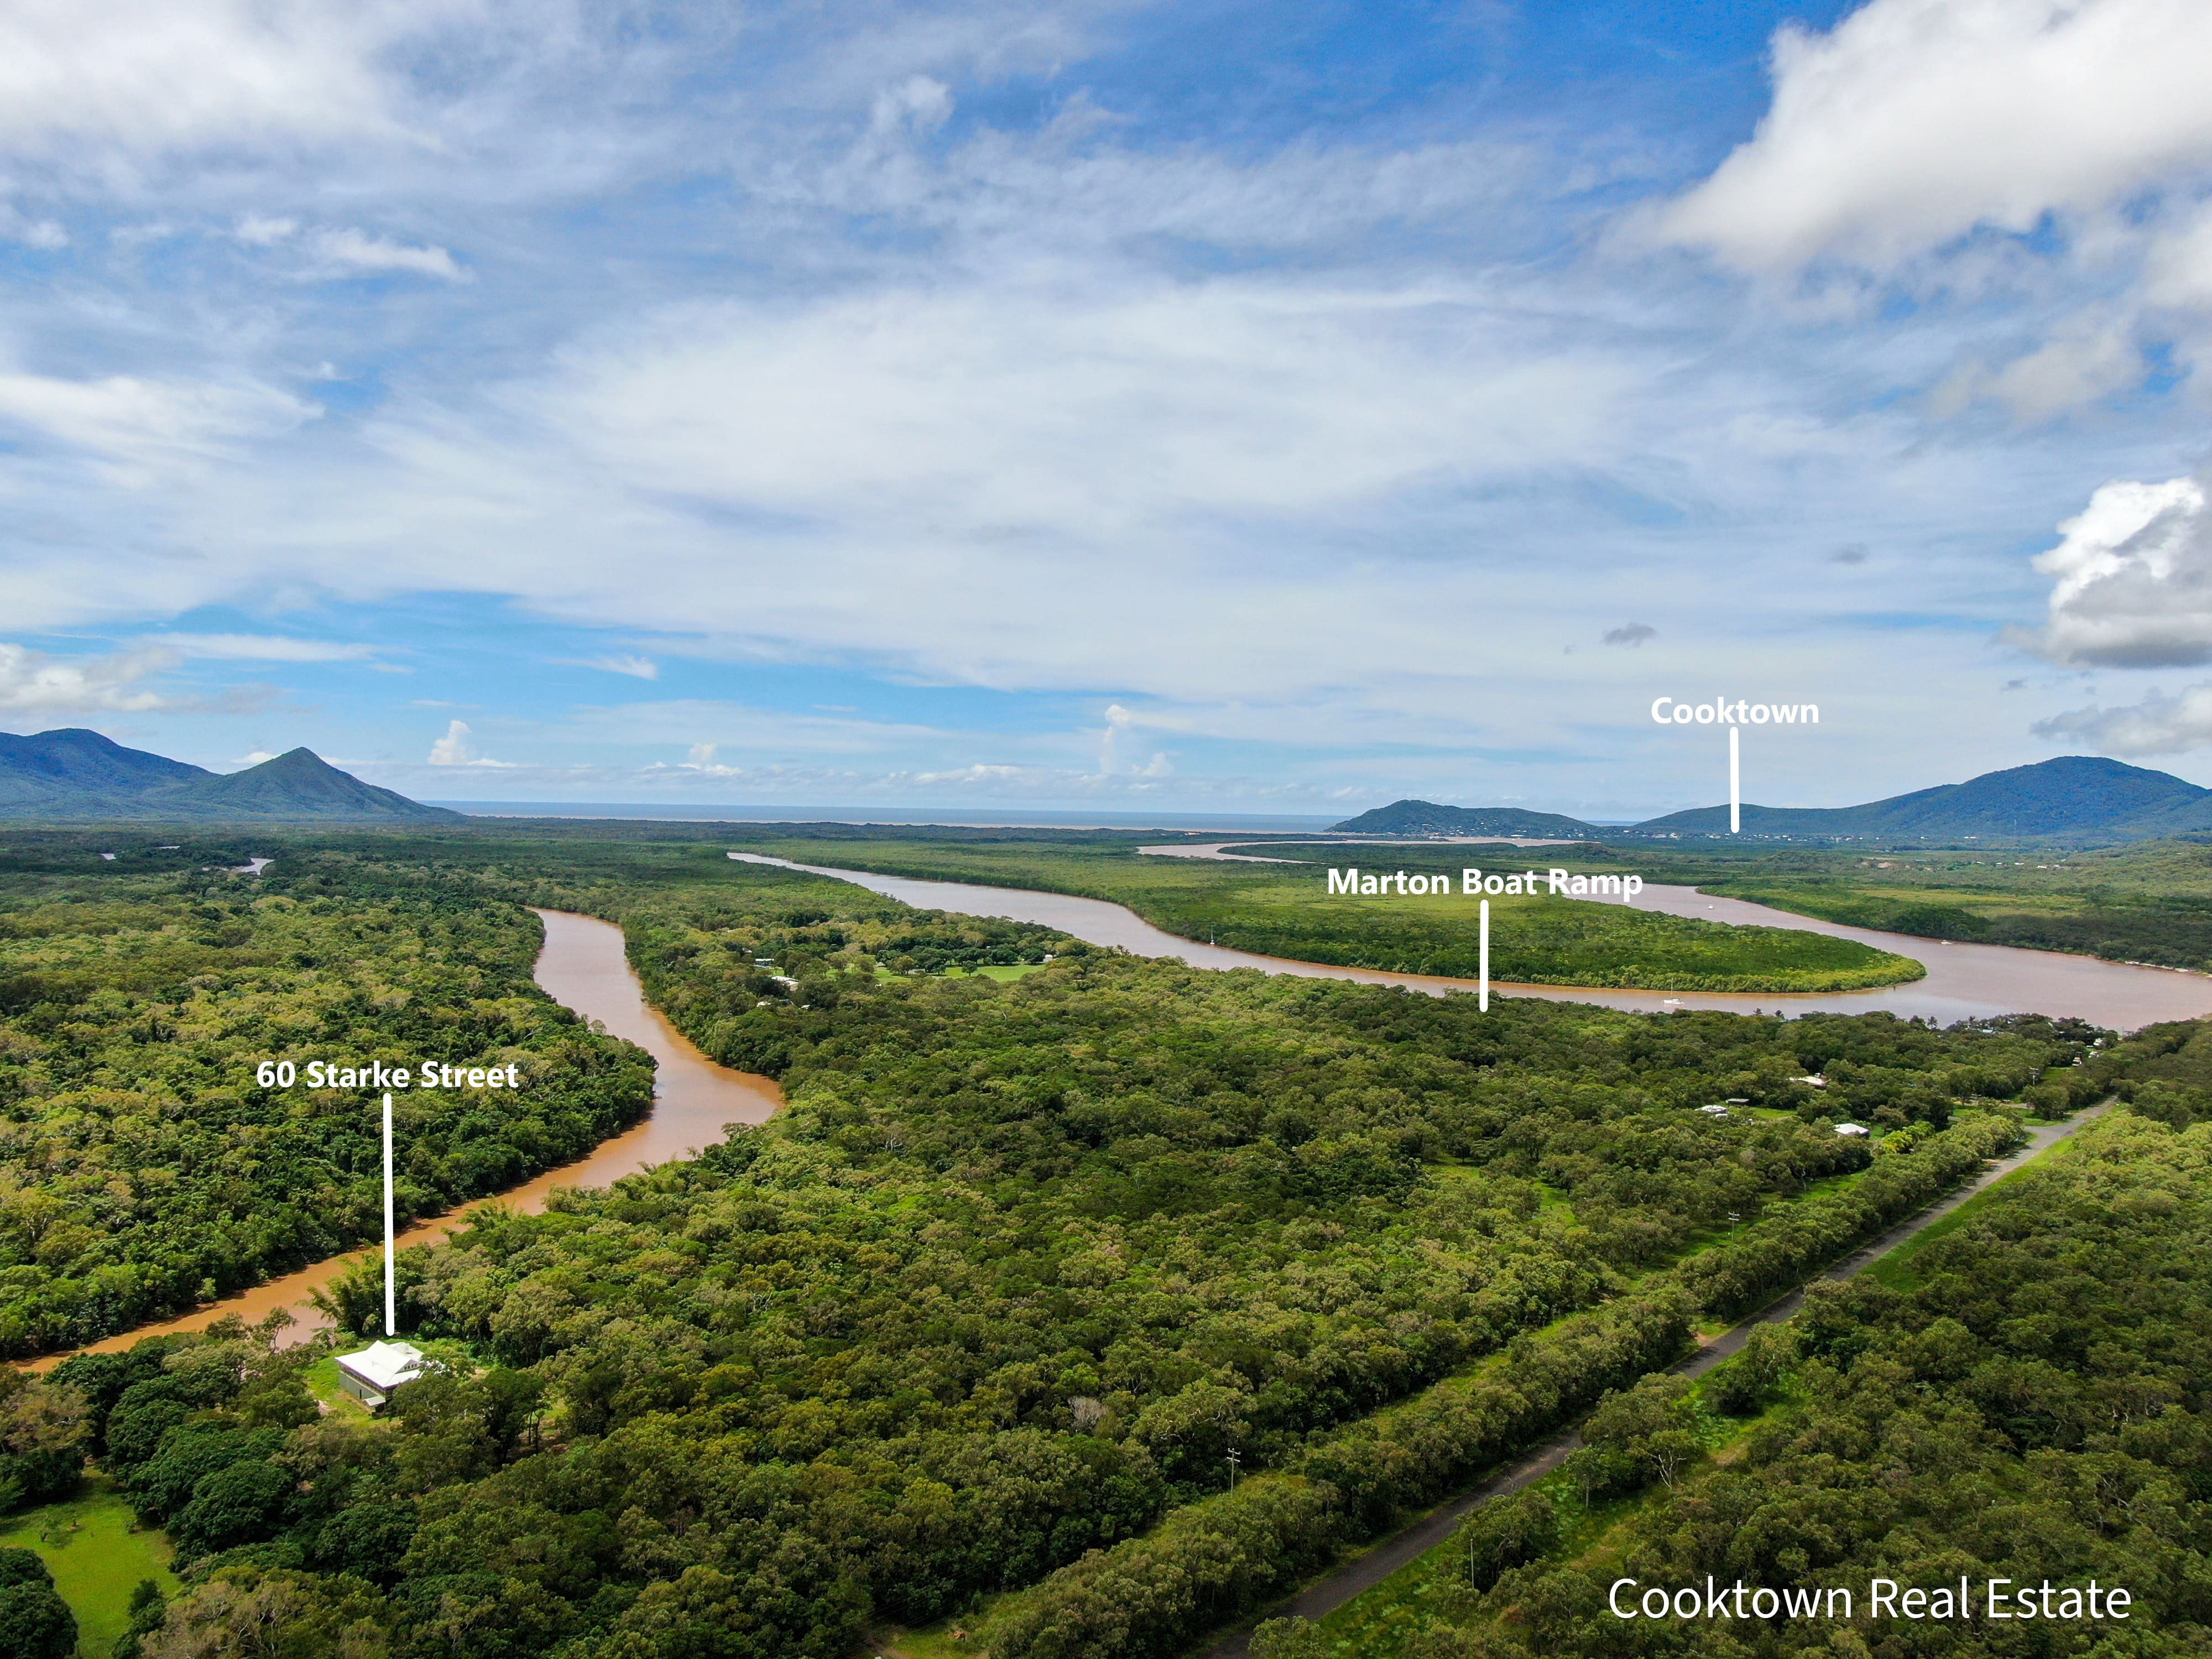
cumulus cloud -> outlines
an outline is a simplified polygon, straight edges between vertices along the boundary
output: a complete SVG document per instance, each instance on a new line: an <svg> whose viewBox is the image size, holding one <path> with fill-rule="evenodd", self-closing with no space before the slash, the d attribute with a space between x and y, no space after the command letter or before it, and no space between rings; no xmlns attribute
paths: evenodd
<svg viewBox="0 0 2212 1659"><path fill-rule="evenodd" d="M1786 24L1772 40L1773 102L1757 130L1708 179L1668 206L1656 218L1659 234L1750 271L1789 271L1829 255L1882 270L1985 226L2026 234L2050 214L2089 214L2212 161L2212 100L2203 94L2203 66L2212 58L2212 9L2197 0L1870 0L1825 34Z"/></svg>
<svg viewBox="0 0 2212 1659"><path fill-rule="evenodd" d="M2212 659L2212 517L2203 478L2179 477L2156 483L2119 480L2098 488L2083 513L2061 524L2062 542L2033 561L2036 569L2057 579L2050 599L2045 629L2021 640L2056 661L2074 665L2145 667L2197 665Z"/></svg>
<svg viewBox="0 0 2212 1659"><path fill-rule="evenodd" d="M178 664L178 653L158 647L141 647L93 659L61 660L15 644L0 643L0 711L45 718L107 713L137 713L165 708L168 701L143 683L149 676Z"/></svg>
<svg viewBox="0 0 2212 1659"><path fill-rule="evenodd" d="M1657 630L1650 625L1641 623L1632 623L1608 630L1601 635L1601 642L1609 646L1638 647L1657 635Z"/></svg>
<svg viewBox="0 0 2212 1659"><path fill-rule="evenodd" d="M454 720L450 722L447 733L432 744L426 764L437 767L509 768L513 764L481 755L476 748L471 726L465 721Z"/></svg>
<svg viewBox="0 0 2212 1659"><path fill-rule="evenodd" d="M2154 691L2137 705L2107 709L2094 707L2068 712L2035 724L2032 730L2039 737L2083 743L2114 757L2172 754L2212 745L2212 683L2188 687L2176 696Z"/></svg>
<svg viewBox="0 0 2212 1659"><path fill-rule="evenodd" d="M1138 713L1117 703L1109 705L1105 711L1106 726L1102 738L1100 770L1103 775L1146 777L1165 777L1174 770L1166 752L1155 750L1146 759L1130 752L1137 730L1142 726L1171 726L1182 723L1174 718Z"/></svg>

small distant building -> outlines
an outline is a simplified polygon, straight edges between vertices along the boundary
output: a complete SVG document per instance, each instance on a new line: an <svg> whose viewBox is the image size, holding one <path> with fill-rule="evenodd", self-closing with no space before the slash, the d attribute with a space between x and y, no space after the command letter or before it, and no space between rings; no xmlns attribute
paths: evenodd
<svg viewBox="0 0 2212 1659"><path fill-rule="evenodd" d="M414 1345L403 1341L379 1340L362 1350L337 1356L336 1364L340 1386L344 1391L373 1409L383 1407L398 1387L420 1375L425 1358Z"/></svg>
<svg viewBox="0 0 2212 1659"><path fill-rule="evenodd" d="M1695 1109L1703 1114L1716 1118L1726 1118L1731 1115L1727 1105L1719 1103L1712 1103L1701 1106Z"/></svg>
<svg viewBox="0 0 2212 1659"><path fill-rule="evenodd" d="M1748 1097L1728 1097L1726 1103L1732 1106L1736 1105L1747 1105L1751 1103Z"/></svg>
<svg viewBox="0 0 2212 1659"><path fill-rule="evenodd" d="M1854 1122L1845 1121L1838 1123L1833 1127L1836 1134L1850 1137L1866 1137L1869 1133L1869 1127Z"/></svg>

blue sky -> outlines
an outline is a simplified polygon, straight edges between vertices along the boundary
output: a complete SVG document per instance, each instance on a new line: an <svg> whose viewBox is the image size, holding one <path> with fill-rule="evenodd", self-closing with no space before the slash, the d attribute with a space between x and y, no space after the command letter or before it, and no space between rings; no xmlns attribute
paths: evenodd
<svg viewBox="0 0 2212 1659"><path fill-rule="evenodd" d="M1747 795L1833 805L2066 752L2103 751L2212 781L2212 518L2203 483L2212 295L2212 12L2193 0L1871 0L1865 5L860 3L734 9L419 0L353 5L0 1L0 728L80 725L224 770L302 742L366 777L431 799L1334 813L1409 794L1630 817L1719 798L1723 742L1650 722L1657 695L1819 702L1818 731L1746 735Z"/></svg>

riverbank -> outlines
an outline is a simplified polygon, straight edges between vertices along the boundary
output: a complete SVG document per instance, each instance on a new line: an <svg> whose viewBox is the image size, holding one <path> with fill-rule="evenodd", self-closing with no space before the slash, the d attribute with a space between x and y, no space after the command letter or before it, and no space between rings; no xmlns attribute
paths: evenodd
<svg viewBox="0 0 2212 1659"><path fill-rule="evenodd" d="M656 1065L653 1107L645 1119L600 1144L588 1156L404 1229L394 1240L398 1249L435 1243L467 1226L476 1212L494 1206L529 1212L542 1211L556 1189L605 1186L718 1141L731 1124L759 1125L783 1105L782 1091L772 1078L723 1066L706 1057L648 1003L627 958L621 928L595 917L533 908L545 931L532 977L552 1000L651 1054ZM276 1310L292 1315L289 1341L304 1341L329 1323L312 1298L356 1266L380 1257L381 1245L333 1256L169 1320L141 1325L80 1349L58 1352L25 1363L25 1369L44 1372L77 1352L120 1352L149 1337L201 1330L218 1320L236 1316L251 1326Z"/></svg>
<svg viewBox="0 0 2212 1659"><path fill-rule="evenodd" d="M2212 977L2014 947L1936 943L1800 916L1749 902L1662 884L1646 888L1638 903L1711 921L1787 928L1850 939L1889 952L1912 949L1926 964L1926 976L1916 982L1865 990L1802 994L1684 992L1492 981L1492 994L1588 1003L1628 1011L1657 1012L1680 1008L1784 1014L1888 1012L1943 1024L2020 1012L2081 1018L2117 1030L2212 1014ZM1121 904L1060 893L876 873L732 850L729 858L832 877L921 908L1039 923L1097 945L1153 957L1179 957L1194 967L1221 969L1248 968L1268 973L1395 986L1434 995L1477 988L1473 980L1337 966L1261 955L1182 938L1153 926Z"/></svg>

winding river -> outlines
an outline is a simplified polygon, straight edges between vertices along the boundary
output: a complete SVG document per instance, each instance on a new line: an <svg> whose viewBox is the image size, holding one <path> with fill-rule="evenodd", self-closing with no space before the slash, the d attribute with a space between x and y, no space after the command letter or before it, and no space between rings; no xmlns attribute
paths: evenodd
<svg viewBox="0 0 2212 1659"><path fill-rule="evenodd" d="M543 1210L555 1189L603 1186L718 1141L730 1123L763 1124L783 1103L774 1079L725 1067L708 1060L649 1004L628 961L620 927L586 915L540 909L545 936L532 975L550 998L650 1053L657 1064L653 1105L645 1120L602 1143L580 1160L547 1171L525 1183L409 1226L394 1239L399 1248L434 1243L466 1226L473 1212L489 1204L531 1213ZM85 1352L118 1351L148 1336L198 1330L221 1318L236 1315L251 1325L276 1310L289 1310L296 1322L286 1335L301 1341L329 1322L308 1299L356 1264L379 1256L381 1245L328 1259L169 1321L143 1325L92 1345ZM69 1356L59 1352L27 1363L27 1369L43 1371Z"/></svg>
<svg viewBox="0 0 2212 1659"><path fill-rule="evenodd" d="M2078 1016L2119 1030L2212 1013L2212 976L2009 947L1948 943L1844 926L1675 886L1650 885L1639 898L1643 907L1698 919L1799 929L1842 938L1923 961L1927 977L1907 985L1842 993L1729 994L1493 982L1494 992L1652 1012L1679 1007L1788 1013L1885 1012L1948 1023L2016 1012ZM472 1212L488 1203L536 1212L556 1188L602 1186L717 1141L730 1123L762 1124L783 1103L775 1081L711 1062L648 1003L626 957L619 927L582 915L538 909L545 936L533 976L552 999L649 1052L657 1062L653 1104L647 1119L575 1162L409 1228L396 1241L403 1247L434 1242L465 1226ZM1432 994L1475 988L1469 980L1355 969L1273 957L1179 939L1110 902L1040 891L896 877L733 852L728 857L848 881L919 908L1042 924L1091 943L1209 969L1249 968L1278 974L1397 986ZM294 1314L293 1338L300 1340L327 1322L308 1299L374 1249L337 1255L170 1321L140 1327L91 1346L91 1351L118 1351L148 1335L194 1330L233 1314L251 1323L281 1308ZM55 1353L29 1364L43 1370L67 1356Z"/></svg>
<svg viewBox="0 0 2212 1659"><path fill-rule="evenodd" d="M1639 908L1719 922L1797 929L1849 939L1924 963L1927 976L1909 984L1850 992L1723 994L1492 982L1494 993L1650 1012L1684 1008L1787 1013L1890 1012L1902 1017L1927 1017L1941 1024L2018 1012L2079 1017L2119 1030L2212 1013L2212 976L2016 947L1948 943L1838 924L1681 886L1648 885L1638 901ZM1153 927L1119 903L1046 892L889 876L731 852L731 860L772 865L848 881L921 908L1042 924L1091 943L1209 969L1251 968L1271 973L1403 987L1435 994L1476 988L1474 981L1319 964L1265 956L1187 940Z"/></svg>

